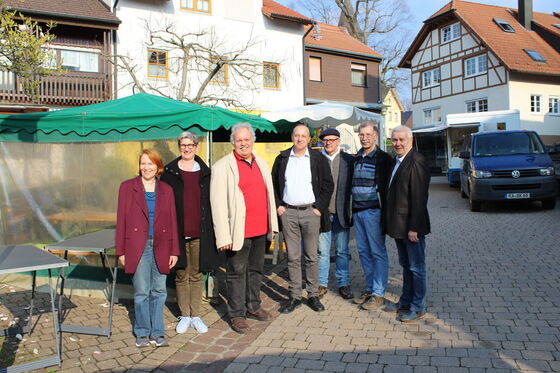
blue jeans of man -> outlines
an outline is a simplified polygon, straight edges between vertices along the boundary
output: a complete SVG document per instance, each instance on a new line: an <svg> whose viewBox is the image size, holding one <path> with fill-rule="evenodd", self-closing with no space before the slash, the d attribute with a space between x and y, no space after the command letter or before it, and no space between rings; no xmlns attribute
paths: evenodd
<svg viewBox="0 0 560 373"><path fill-rule="evenodd" d="M165 335L163 311L167 295L166 282L167 275L160 273L157 267L154 254L153 244L153 240L148 239L136 271L133 276L135 315L134 328L134 332L137 337L144 336L148 336L154 338Z"/></svg>
<svg viewBox="0 0 560 373"><path fill-rule="evenodd" d="M412 242L407 239L395 239L396 245L398 250L399 262L403 269L403 283L402 294L399 300L399 306L409 306L411 311L419 312L425 310L425 301L427 289L427 279L425 259L425 236L419 236L419 242Z"/></svg>
<svg viewBox="0 0 560 373"><path fill-rule="evenodd" d="M349 262L350 258L349 247L349 230L341 226L336 214L332 214L331 217L332 228L330 232L324 232L320 233L318 242L319 256L319 285L326 287L328 286L331 240L334 239L335 248L336 268L335 274L337 281L338 287L347 286L350 284L349 271Z"/></svg>
<svg viewBox="0 0 560 373"><path fill-rule="evenodd" d="M365 279L365 292L383 297L387 286L388 278L388 256L385 243L385 236L382 232L381 225L381 209L365 209L353 213L356 242L357 247Z"/></svg>

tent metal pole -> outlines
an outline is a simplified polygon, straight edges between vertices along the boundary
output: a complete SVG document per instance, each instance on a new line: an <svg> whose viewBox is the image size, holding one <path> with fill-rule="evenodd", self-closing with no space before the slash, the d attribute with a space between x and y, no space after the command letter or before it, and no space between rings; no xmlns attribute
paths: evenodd
<svg viewBox="0 0 560 373"><path fill-rule="evenodd" d="M213 140L212 131L208 131L207 134L207 153L208 165L211 166L213 162L212 161L212 156Z"/></svg>

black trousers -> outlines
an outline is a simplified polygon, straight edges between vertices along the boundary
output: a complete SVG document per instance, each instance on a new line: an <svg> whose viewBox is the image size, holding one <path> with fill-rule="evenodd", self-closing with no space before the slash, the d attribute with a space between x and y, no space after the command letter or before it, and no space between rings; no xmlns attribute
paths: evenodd
<svg viewBox="0 0 560 373"><path fill-rule="evenodd" d="M241 250L237 251L226 251L226 287L229 318L246 317L246 311L255 312L259 310L261 302L260 295L260 291L263 273L266 235L262 235L245 239Z"/></svg>

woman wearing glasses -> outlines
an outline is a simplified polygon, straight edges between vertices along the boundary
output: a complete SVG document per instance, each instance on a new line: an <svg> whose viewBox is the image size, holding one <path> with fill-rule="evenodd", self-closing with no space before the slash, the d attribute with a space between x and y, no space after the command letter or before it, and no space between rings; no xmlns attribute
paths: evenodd
<svg viewBox="0 0 560 373"><path fill-rule="evenodd" d="M176 329L176 333L185 333L190 325L197 333L205 333L208 329L200 317L203 286L203 272L211 272L217 266L217 257L210 205L210 169L196 153L198 149L198 138L194 133L186 131L180 134L178 141L180 156L165 166L161 179L172 187L175 197L176 211L180 249L180 253L176 269L176 284L177 300L181 314Z"/></svg>

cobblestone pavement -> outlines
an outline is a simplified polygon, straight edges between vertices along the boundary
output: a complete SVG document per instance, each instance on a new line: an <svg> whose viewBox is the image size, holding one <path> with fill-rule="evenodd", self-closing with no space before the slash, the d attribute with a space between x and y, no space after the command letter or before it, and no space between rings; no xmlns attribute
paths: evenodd
<svg viewBox="0 0 560 373"><path fill-rule="evenodd" d="M403 324L395 320L395 315L376 311L364 311L338 296L334 283L323 300L327 310L317 314L304 305L289 315L278 315L278 302L287 297L284 265L279 266L267 276L263 288L263 305L275 315L271 322L249 321L254 330L244 336L232 332L221 316L225 313L224 304L214 307L206 304L204 319L210 327L209 333L197 335L190 328L188 334L178 335L174 332L176 306L170 304L166 314L170 347L139 349L134 346L128 311L133 312L132 304L118 304L114 314L114 332L112 338L64 334L63 368L54 367L42 371L79 372L113 371L118 372L353 372L537 372L560 371L560 271L560 208L550 211L541 210L538 203L489 204L479 213L470 212L467 203L456 190L448 187L443 178L433 178L429 203L433 233L427 239L428 284L428 317L416 323ZM44 313L37 324L36 332L22 341L12 338L4 339L0 353L0 367L53 353L50 313ZM106 317L106 304L96 299L73 297L66 307L78 306L68 316L69 322L102 327ZM10 321L23 322L28 291L6 286L0 288L0 326L6 327ZM390 262L390 277L386 297L394 302L400 293L400 269L393 240L387 239ZM352 244L352 287L357 294L361 288L361 269L355 248ZM48 311L48 297L42 294L39 308Z"/></svg>

